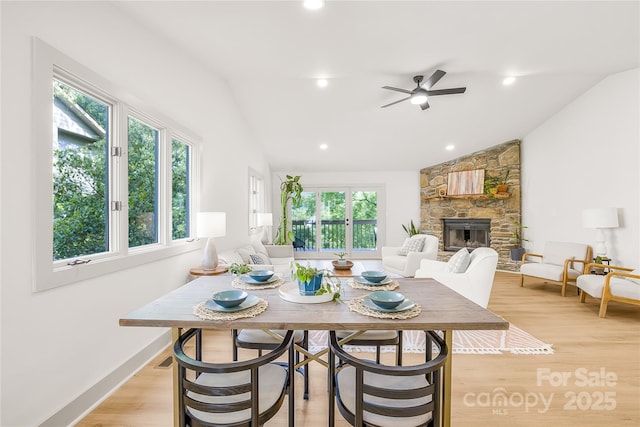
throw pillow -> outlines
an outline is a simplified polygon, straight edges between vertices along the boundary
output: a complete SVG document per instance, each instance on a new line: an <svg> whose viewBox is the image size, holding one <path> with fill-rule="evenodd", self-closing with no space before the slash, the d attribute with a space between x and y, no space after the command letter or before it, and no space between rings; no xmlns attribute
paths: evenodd
<svg viewBox="0 0 640 427"><path fill-rule="evenodd" d="M255 254L256 252L252 245L246 245L244 246L240 247L236 250L240 255L242 258L244 263L249 264L250 262L250 258L248 257L252 254Z"/></svg>
<svg viewBox="0 0 640 427"><path fill-rule="evenodd" d="M255 254L251 254L249 255L251 262L251 264L266 265L272 264L271 263L270 259L266 256L262 254L257 253Z"/></svg>
<svg viewBox="0 0 640 427"><path fill-rule="evenodd" d="M268 258L269 255L266 248L260 239L260 237L252 237L251 240L251 244L254 249L256 253L261 254Z"/></svg>
<svg viewBox="0 0 640 427"><path fill-rule="evenodd" d="M400 247L399 255L406 256L410 252L419 252L423 249L425 241L425 236L415 235L410 238L407 238L401 248Z"/></svg>
<svg viewBox="0 0 640 427"><path fill-rule="evenodd" d="M447 266L449 273L464 273L469 265L470 261L470 256L469 252L466 248L462 248L452 256L448 262Z"/></svg>

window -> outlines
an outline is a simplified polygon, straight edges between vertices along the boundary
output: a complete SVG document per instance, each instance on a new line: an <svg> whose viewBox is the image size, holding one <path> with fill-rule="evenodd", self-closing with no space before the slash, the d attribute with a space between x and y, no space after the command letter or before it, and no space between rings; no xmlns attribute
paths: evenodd
<svg viewBox="0 0 640 427"><path fill-rule="evenodd" d="M191 238L191 214L195 201L197 177L196 138L156 112L145 111L125 100L132 99L126 92L36 39L34 43L34 142L36 180L35 246L36 250L34 290L40 291L200 248Z"/></svg>
<svg viewBox="0 0 640 427"><path fill-rule="evenodd" d="M190 146L178 139L173 139L172 143L172 238L175 240L186 238L190 236L190 229L188 220L190 211L189 209L190 203L189 185L190 171L189 167L190 159Z"/></svg>
<svg viewBox="0 0 640 427"><path fill-rule="evenodd" d="M257 228L257 213L263 213L265 208L264 197L264 182L263 177L253 170L249 169L249 225L250 231Z"/></svg>

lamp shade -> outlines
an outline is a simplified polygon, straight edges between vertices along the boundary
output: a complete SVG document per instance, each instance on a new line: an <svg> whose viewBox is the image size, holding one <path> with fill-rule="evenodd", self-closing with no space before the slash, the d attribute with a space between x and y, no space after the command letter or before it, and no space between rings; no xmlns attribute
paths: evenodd
<svg viewBox="0 0 640 427"><path fill-rule="evenodd" d="M197 231L198 237L220 237L226 234L226 212L199 212L197 215Z"/></svg>
<svg viewBox="0 0 640 427"><path fill-rule="evenodd" d="M273 224L273 218L271 213L257 213L256 224L258 226L272 226Z"/></svg>
<svg viewBox="0 0 640 427"><path fill-rule="evenodd" d="M595 208L591 209L586 209L582 211L583 228L617 228L619 225L617 208Z"/></svg>

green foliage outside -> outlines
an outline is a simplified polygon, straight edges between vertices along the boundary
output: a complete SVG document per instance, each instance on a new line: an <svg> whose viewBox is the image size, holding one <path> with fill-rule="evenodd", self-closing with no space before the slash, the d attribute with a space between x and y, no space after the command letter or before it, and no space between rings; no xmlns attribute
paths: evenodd
<svg viewBox="0 0 640 427"><path fill-rule="evenodd" d="M53 151L53 260L60 260L109 251L108 225L109 221L108 172L109 166L107 154L108 143L105 137L97 141L61 145ZM157 130L131 118L129 122L128 174L129 196L129 248L156 242L158 234L157 223ZM172 234L174 239L188 237L188 146L174 140L172 146L172 213L173 217ZM79 106L103 129L108 130L109 106L58 81L54 81L55 96L63 97Z"/></svg>
<svg viewBox="0 0 640 427"><path fill-rule="evenodd" d="M321 228L323 249L341 249L346 248L346 229L344 222L346 211L346 196L344 192L320 192L320 199L323 224ZM360 191L352 193L352 209L354 237L353 248L370 249L376 248L376 243L377 193L373 192ZM292 218L295 223L304 222L303 226L293 227L297 238L304 240L306 250L314 249L316 240L316 192L302 192L298 206L292 209ZM359 221L370 221L370 223L359 225Z"/></svg>

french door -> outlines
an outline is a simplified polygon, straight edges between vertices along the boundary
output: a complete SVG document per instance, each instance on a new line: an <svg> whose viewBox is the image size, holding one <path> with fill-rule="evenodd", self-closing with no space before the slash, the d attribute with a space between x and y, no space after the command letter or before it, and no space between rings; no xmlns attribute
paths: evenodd
<svg viewBox="0 0 640 427"><path fill-rule="evenodd" d="M305 187L300 205L292 208L292 223L295 236L294 248L298 252L304 252L305 258L336 258L335 253L344 252L348 258L378 258L380 254L380 243L377 235L383 235L383 223L380 219L384 213L382 187L345 187L327 188L323 187L313 188Z"/></svg>

